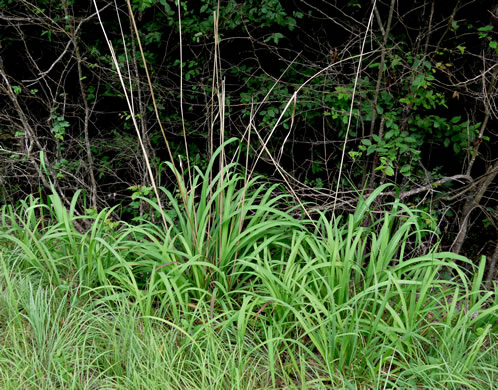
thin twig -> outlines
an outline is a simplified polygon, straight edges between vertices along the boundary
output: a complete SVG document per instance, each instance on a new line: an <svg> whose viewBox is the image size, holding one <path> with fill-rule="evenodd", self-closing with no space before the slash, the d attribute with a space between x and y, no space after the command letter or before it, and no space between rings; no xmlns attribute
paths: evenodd
<svg viewBox="0 0 498 390"><path fill-rule="evenodd" d="M350 109L348 122L341 158L338 177L337 180L336 193L338 193L339 189L342 172L344 161L346 146L348 139L352 121L353 114L353 110L355 99L355 95L357 87L360 72L361 68L361 62L364 54L364 50L368 33L370 29L372 23L374 12L376 5L376 0L375 0L371 11L367 28L360 53L359 60L353 87ZM337 197L335 197L334 200L332 213L334 214L336 207Z"/></svg>
<svg viewBox="0 0 498 390"><path fill-rule="evenodd" d="M192 188L192 180L190 162L189 152L186 134L186 129L185 124L183 104L183 47L182 34L181 13L180 0L177 3L178 16L179 30L179 38L180 72L180 106L181 120L183 132L184 144L186 156L187 164L187 169L189 180L190 188Z"/></svg>

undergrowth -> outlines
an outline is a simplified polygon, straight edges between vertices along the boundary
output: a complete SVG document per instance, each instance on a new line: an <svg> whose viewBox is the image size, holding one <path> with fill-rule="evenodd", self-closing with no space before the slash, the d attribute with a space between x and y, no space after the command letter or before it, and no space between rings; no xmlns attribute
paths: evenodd
<svg viewBox="0 0 498 390"><path fill-rule="evenodd" d="M55 191L46 201L30 196L15 207L4 205L1 211L0 248L0 388L5 389L128 389L132 388L185 389L361 389L402 388L495 389L497 384L497 293L482 288L485 259L476 267L464 257L434 249L422 255L416 251L423 238L417 214L398 201L374 207L374 201L385 185L359 201L353 214L338 216L326 211L316 212L311 220L289 194L259 177L249 177L237 163L223 165L219 172L214 172L213 163L219 156L219 149L205 172L195 169L191 183L181 180L176 192L160 188L166 226L145 218L135 222L108 222L115 209L105 209L90 215L77 215L81 194L77 192L67 208ZM154 211L162 212L156 201L142 198ZM450 280L439 276L443 273L454 275Z"/></svg>

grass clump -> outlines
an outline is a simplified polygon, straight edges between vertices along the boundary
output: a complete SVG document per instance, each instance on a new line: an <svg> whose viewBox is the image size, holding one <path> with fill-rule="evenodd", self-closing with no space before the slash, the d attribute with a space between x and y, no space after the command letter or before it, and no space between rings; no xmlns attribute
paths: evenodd
<svg viewBox="0 0 498 390"><path fill-rule="evenodd" d="M417 214L398 201L388 204L382 217L372 213L375 199L385 187L378 188L349 215L331 217L329 212L317 212L314 220L303 217L289 195L260 178L250 178L235 164L224 165L214 173L215 155L206 171L195 170L191 186L180 180L178 192L160 189L168 211L165 215L166 226L160 226L148 219L109 226L108 219L114 210L108 208L93 216L77 216L78 195L66 209L55 192L45 203L31 196L14 208L5 205L1 211L0 339L0 388L95 388L244 389L289 388L304 389L353 388L444 388L495 389L497 381L497 300L495 292L482 290L484 259L469 277L458 264L474 267L467 258L434 249L425 254L415 254L422 237ZM450 281L438 277L443 269L455 275ZM87 230L76 229L76 223L92 220ZM154 210L161 211L156 202L143 198Z"/></svg>

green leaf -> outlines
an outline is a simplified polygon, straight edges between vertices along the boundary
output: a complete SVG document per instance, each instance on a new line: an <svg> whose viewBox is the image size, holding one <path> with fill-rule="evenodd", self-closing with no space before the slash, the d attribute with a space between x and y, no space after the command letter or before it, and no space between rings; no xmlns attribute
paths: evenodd
<svg viewBox="0 0 498 390"><path fill-rule="evenodd" d="M410 176L411 166L409 164L405 164L400 168L400 172L405 176Z"/></svg>
<svg viewBox="0 0 498 390"><path fill-rule="evenodd" d="M477 29L477 30L481 32L485 32L493 30L493 26L491 25L486 25L488 26L481 27Z"/></svg>
<svg viewBox="0 0 498 390"><path fill-rule="evenodd" d="M160 4L163 5L165 13L169 16L170 16L174 15L174 11L171 8L171 7L166 0L159 0Z"/></svg>
<svg viewBox="0 0 498 390"><path fill-rule="evenodd" d="M387 176L392 176L394 175L394 171L392 167L388 166L389 167L386 167L384 171Z"/></svg>
<svg viewBox="0 0 498 390"><path fill-rule="evenodd" d="M414 86L412 87L418 88L424 85L425 85L425 76L424 74L420 74L415 77L415 78L412 85Z"/></svg>
<svg viewBox="0 0 498 390"><path fill-rule="evenodd" d="M284 37L284 35L280 33L274 33L272 34L263 41L266 42L267 42L271 40L276 44L278 44L279 40Z"/></svg>

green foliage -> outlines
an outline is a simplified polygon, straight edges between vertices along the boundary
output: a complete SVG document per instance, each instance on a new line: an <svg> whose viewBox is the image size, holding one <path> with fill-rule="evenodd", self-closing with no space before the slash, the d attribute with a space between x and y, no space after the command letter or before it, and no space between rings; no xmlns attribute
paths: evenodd
<svg viewBox="0 0 498 390"><path fill-rule="evenodd" d="M491 48L497 55L498 53L498 41L492 37L491 32L493 31L494 27L491 25L486 25L488 26L484 26L477 29L479 38L487 41L490 49Z"/></svg>
<svg viewBox="0 0 498 390"><path fill-rule="evenodd" d="M13 84L12 89L16 95L18 95L22 92L22 88L20 86L14 85Z"/></svg>
<svg viewBox="0 0 498 390"><path fill-rule="evenodd" d="M228 31L236 29L248 22L252 23L261 28L276 26L280 26L292 31L295 27L298 19L302 18L303 14L297 11L290 13L283 7L280 0L251 0L242 2L234 0L227 0L220 9L220 31ZM194 42L212 38L214 27L213 13L218 10L217 1L209 0L200 0L200 7L193 7L190 2L181 1L182 17L182 32ZM133 0L132 5L135 10L142 12L156 5L160 7L164 13L168 26L177 26L178 21L176 5L166 0ZM275 45L284 36L280 33L274 33L267 40L273 39Z"/></svg>
<svg viewBox="0 0 498 390"><path fill-rule="evenodd" d="M357 149L367 156L376 153L379 157L380 165L375 168L392 177L395 173L394 166L404 176L411 176L416 171L425 140L429 138L434 142L441 144L446 148L451 147L456 155L463 159L461 152L469 149L472 142L478 134L480 123L472 124L468 121L462 120L461 116L448 117L444 116L444 111L447 107L445 96L434 88L433 83L435 78L433 74L436 70L429 61L422 62L416 57L412 58L408 52L407 60L418 73L411 79L406 79L401 89L397 91L398 98L393 98L393 92L381 91L378 98L377 112L384 127L382 134L373 134L372 138L363 138ZM359 111L363 113L362 117L366 122L372 119L369 92L363 92L366 98ZM345 93L346 89L336 88L338 101L350 101L350 94ZM395 72L400 60L396 55L388 66ZM366 77L362 83L362 88L367 91L373 88ZM342 117L342 124L346 123L346 118ZM355 154L356 159L361 155Z"/></svg>
<svg viewBox="0 0 498 390"><path fill-rule="evenodd" d="M135 185L127 188L132 191L131 200L128 204L124 209L125 212L131 213L133 221L144 215L140 215L140 209L143 207L144 203L140 198L146 197L148 199L153 198L154 193L153 192L153 187L149 186ZM150 213L147 213L148 217L150 217Z"/></svg>
<svg viewBox="0 0 498 390"><path fill-rule="evenodd" d="M66 133L66 129L70 126L69 122L65 120L64 116L61 116L57 113L58 107L52 109L50 114L50 118L52 125L50 130L53 135L56 139L60 141L64 141L64 137Z"/></svg>
<svg viewBox="0 0 498 390"><path fill-rule="evenodd" d="M12 373L22 383L43 374L47 383L114 383L116 388L171 383L171 388L222 388L277 387L277 383L306 388L378 387L387 385L394 388L425 387L452 388L455 382L478 387L488 387L496 381L496 356L498 304L494 291L483 291L484 257L470 279L459 264L474 268L467 258L432 248L427 254L416 256L412 250L420 244L425 227L419 224L421 215L398 201L383 205L384 213L377 213L377 196L389 186L378 187L368 198L359 201L354 212L344 216L331 215L330 210L318 211L313 221L306 219L279 185L268 185L262 178L251 178L235 163L213 170L222 148L218 149L204 172L194 168L191 184L181 179L177 191L161 189L162 197L168 205L167 227L145 218L130 224L111 221L115 209L89 210L80 218L76 213L80 192L75 195L68 210L55 192L45 204L30 196L15 209L4 205L0 214L0 297L8 303L0 305L0 313L8 330L0 341L0 385L12 386ZM151 188L135 186L133 197L157 208L157 203L147 197ZM245 375L257 365L259 375ZM75 226L90 221L82 231ZM450 281L439 276L449 272ZM80 371L96 375L80 375Z"/></svg>
<svg viewBox="0 0 498 390"><path fill-rule="evenodd" d="M31 18L32 26L5 24L0 34L6 74L20 107L8 101L1 116L3 176L9 178L1 198L37 191L40 180L36 165L25 163L42 148L50 177L64 192L84 185L89 189L87 163L92 160L99 204L115 201L108 194L130 188L131 199L116 198L135 226L145 221L159 221L158 205L144 179L132 118L136 119L163 186L161 190L175 244L162 252L173 261L194 257L198 263L185 266L180 275L172 275L184 289L197 289L196 298L216 287L224 291L243 286L247 278L238 283L225 277L231 255L245 261L231 266L244 271L258 263L263 269L277 257L286 257L293 241L310 239L302 231L310 228L309 224L296 229L294 220L268 244L244 242L235 256L232 248L240 237L234 219L243 226L262 223L273 234L281 211L275 203L258 204L263 199L278 198L283 205L291 200L260 177L251 184L262 189L248 206L255 215L261 206L269 213L249 218L239 206L227 206L228 220L217 221L223 199L245 200L243 174L231 164L217 176L226 186L204 185L214 173L206 151L223 131L225 138L243 133L249 124L252 144L239 146L259 170L272 162L260 153L262 138L285 171L306 185L329 190L335 180L358 186L368 182L367 175L373 174L372 182L393 182L403 186L403 191L451 173L454 167L435 168L430 156L443 155L461 164L462 172L481 143L490 154L485 160L492 161L492 144L486 135L478 138L483 118L482 94L489 72L478 78L472 73L481 72L482 63L492 63L497 48L494 27L473 19L475 28L458 7L450 19L436 7L432 28L401 28L426 17L430 8L401 3L393 27L385 41L375 22L367 37L369 48L360 64L357 53L370 8L358 1L347 1L331 26L323 16L329 11L305 3L274 0L222 1L207 0L179 2L181 16L174 0L131 0L131 4L158 106L159 118L155 118L138 43L127 19L116 20L109 8L102 9L103 25L114 50L128 92L133 96L134 118L127 107L109 48L96 26L95 13L77 2L48 0L15 2L0 1L9 18ZM199 167L192 173L197 188L183 191L171 186L172 165L158 163L167 157L157 122L164 124L175 162ZM114 283L116 270L134 256L141 260L146 254L134 252L113 263L114 253L98 241L107 266L99 268L97 284ZM85 81L85 94L78 89L75 56L66 56L70 20L78 21L74 43L78 42ZM441 213L421 197L417 222L423 237L425 229L434 231ZM342 146L354 162L346 177L335 178ZM112 220L104 219L102 231L110 235L119 230ZM19 128L19 115L25 115L34 135ZM151 276L154 269L152 260L142 263L141 274ZM179 15L181 20L182 60L178 58ZM98 209L87 212L88 220L100 221ZM124 241L148 241L143 236L119 237ZM358 66L360 77L353 97L353 79ZM130 285L137 274L134 263L129 269ZM387 7L379 7L380 20L387 20ZM352 35L334 32L343 26L351 29ZM18 171L30 180L23 189ZM144 275L137 284L141 290L148 283ZM123 18L128 7L122 2L119 14ZM48 49L38 53L41 38ZM88 105L90 118L83 118L83 110ZM287 303L289 291L278 296ZM179 114L180 97L185 114ZM240 255L255 252L254 259ZM215 41L215 17L219 36ZM202 252L196 239L206 246ZM180 95L180 68L183 91ZM185 150L183 132L189 149ZM92 264L86 277L94 272ZM494 95L488 89L490 103ZM165 289L172 287L156 282Z"/></svg>
<svg viewBox="0 0 498 390"><path fill-rule="evenodd" d="M389 53L385 66L389 74L388 78L399 78L404 80L391 89L381 89L378 97L376 109L378 127L382 126L382 132L373 134L372 138L364 137L357 143L347 143L348 153L356 160L376 154L378 158L377 170L390 177L398 173L405 177L416 176L424 173L418 168L427 139L453 151L460 160L464 159L479 131L480 123L473 123L458 116L450 116L447 104L447 98L434 83L437 72L444 68L439 62L434 65L423 56L409 52L395 51ZM288 131L294 111L297 123L306 123L308 127L322 122L325 115L329 137L344 139L349 120L353 83L332 86L323 89L324 79L320 77L314 79L300 92L295 109L290 109L280 118L284 104L275 104L276 99L284 102L292 96L288 85L277 84L269 77L264 75L257 77L247 75L254 71L251 67L242 66L231 69L231 73L241 77L248 90L241 94L241 102L248 107L242 110L243 117L248 118L251 113L251 102L260 101L268 94L267 100L272 103L262 105L257 112L258 123L262 128L272 129L279 119L282 128ZM372 103L375 92L375 78L366 76L358 80L359 87L356 93L350 137L358 137L360 124L365 123L369 125L372 120ZM295 85L299 85L305 81L309 71L292 65L285 73L286 79L295 81ZM306 178L315 180L320 170L312 164ZM412 70L411 77L401 77L407 66ZM381 63L373 63L368 67L375 70ZM330 107L323 111L320 106Z"/></svg>

